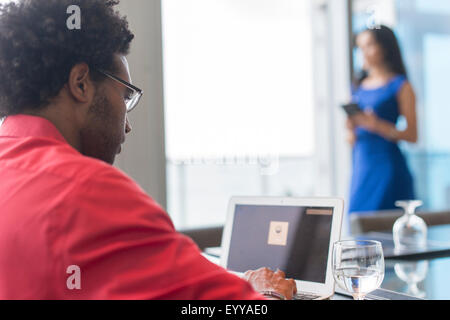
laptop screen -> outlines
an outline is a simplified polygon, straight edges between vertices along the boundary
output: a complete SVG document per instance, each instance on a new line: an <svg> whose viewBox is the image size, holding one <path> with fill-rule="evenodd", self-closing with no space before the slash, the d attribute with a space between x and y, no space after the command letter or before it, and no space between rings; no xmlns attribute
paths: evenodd
<svg viewBox="0 0 450 320"><path fill-rule="evenodd" d="M333 207L268 206L264 205L236 205L232 229L227 268L232 271L241 272L267 267L273 270L279 269L285 272L287 277L308 282L325 283L333 212Z"/></svg>

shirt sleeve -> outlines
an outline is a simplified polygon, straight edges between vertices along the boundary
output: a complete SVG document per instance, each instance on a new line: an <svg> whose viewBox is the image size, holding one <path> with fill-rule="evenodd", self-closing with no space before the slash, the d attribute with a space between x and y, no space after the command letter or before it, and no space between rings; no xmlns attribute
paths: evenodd
<svg viewBox="0 0 450 320"><path fill-rule="evenodd" d="M203 257L199 249L191 239L175 231L173 224L166 212L134 182L118 170L112 168L101 171L81 182L72 195L73 203L61 220L60 227L64 236L63 265L78 265L81 272L81 289L76 291L64 291L67 298L94 299L169 299L206 300L263 299L261 295L252 289L250 284Z"/></svg>

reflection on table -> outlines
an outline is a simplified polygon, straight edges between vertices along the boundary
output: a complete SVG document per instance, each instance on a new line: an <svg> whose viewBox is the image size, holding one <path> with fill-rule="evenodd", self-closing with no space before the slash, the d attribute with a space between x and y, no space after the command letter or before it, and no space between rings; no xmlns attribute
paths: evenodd
<svg viewBox="0 0 450 320"><path fill-rule="evenodd" d="M397 292L406 294L420 298L432 300L450 300L450 257L427 260L405 261L386 260L385 277L383 282L381 288Z"/></svg>

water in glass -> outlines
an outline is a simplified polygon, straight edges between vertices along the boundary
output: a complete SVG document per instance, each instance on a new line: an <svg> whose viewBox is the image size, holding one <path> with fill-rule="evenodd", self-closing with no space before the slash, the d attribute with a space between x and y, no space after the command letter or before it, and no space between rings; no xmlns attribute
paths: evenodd
<svg viewBox="0 0 450 320"><path fill-rule="evenodd" d="M384 258L381 243L376 241L339 241L334 244L333 251L333 273L336 283L344 290L351 294L355 300L363 300L367 294L377 289L381 284L384 278Z"/></svg>

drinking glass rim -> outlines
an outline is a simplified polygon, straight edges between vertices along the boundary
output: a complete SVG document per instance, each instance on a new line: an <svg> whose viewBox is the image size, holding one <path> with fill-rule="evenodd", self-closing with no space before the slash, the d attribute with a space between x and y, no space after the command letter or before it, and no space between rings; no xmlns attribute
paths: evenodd
<svg viewBox="0 0 450 320"><path fill-rule="evenodd" d="M361 247L373 247L378 246L382 247L382 245L380 241L372 240L342 240L334 242L334 245L338 244L344 247L356 246Z"/></svg>

